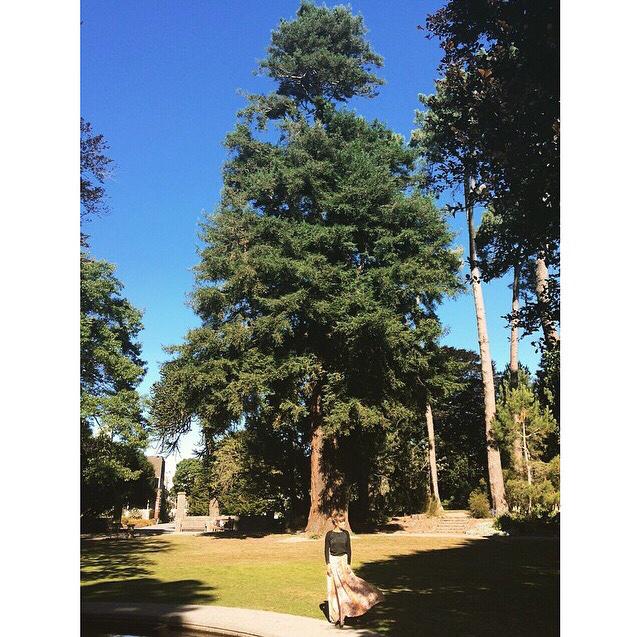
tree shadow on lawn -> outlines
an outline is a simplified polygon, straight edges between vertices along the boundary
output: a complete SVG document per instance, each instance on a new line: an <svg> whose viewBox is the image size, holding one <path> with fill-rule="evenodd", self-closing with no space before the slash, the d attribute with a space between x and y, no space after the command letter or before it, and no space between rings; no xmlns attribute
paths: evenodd
<svg viewBox="0 0 637 637"><path fill-rule="evenodd" d="M466 637L548 637L559 634L559 542L554 539L492 538L468 541L460 547L415 552L376 562L365 563L356 570L356 574L380 587L385 593L387 599L361 618L347 622L355 626L378 631L385 635L441 637L459 636Z"/></svg>
<svg viewBox="0 0 637 637"><path fill-rule="evenodd" d="M82 542L81 565L81 597L83 601L114 601L180 604L206 604L214 601L218 598L212 593L215 588L199 580L182 580L166 582L156 578L147 577L151 574L149 555L162 551L173 550L173 546L167 541L154 538L126 540L126 542L101 540Z"/></svg>
<svg viewBox="0 0 637 637"><path fill-rule="evenodd" d="M151 539L143 540L137 539L93 540L82 540L81 545L81 582L109 579L128 579L149 573L147 566L150 562L147 555L163 551L172 550L171 544L163 540Z"/></svg>
<svg viewBox="0 0 637 637"><path fill-rule="evenodd" d="M265 531L256 531L252 532L248 531L243 532L241 531L216 531L214 532L209 532L201 533L200 536L205 537L209 537L215 539L258 539L273 535L285 535L281 532Z"/></svg>

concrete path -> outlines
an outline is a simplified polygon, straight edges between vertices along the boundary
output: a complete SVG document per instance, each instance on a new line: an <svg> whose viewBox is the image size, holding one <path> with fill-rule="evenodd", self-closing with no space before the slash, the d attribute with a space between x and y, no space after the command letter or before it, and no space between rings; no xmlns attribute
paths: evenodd
<svg viewBox="0 0 637 637"><path fill-rule="evenodd" d="M381 637L376 632L365 629L346 626L340 631L325 620L316 619L266 611L207 605L175 605L144 603L103 602L83 602L81 606L82 618L112 621L128 629L149 627L161 625L227 637L319 637L346 634L352 637Z"/></svg>

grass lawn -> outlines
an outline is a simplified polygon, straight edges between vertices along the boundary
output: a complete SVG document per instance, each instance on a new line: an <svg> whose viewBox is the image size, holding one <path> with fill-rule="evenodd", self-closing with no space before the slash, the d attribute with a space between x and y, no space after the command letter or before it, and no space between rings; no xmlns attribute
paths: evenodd
<svg viewBox="0 0 637 637"><path fill-rule="evenodd" d="M458 636L546 637L559 634L559 545L555 539L490 538L480 539L386 535L358 535L352 539L354 573L382 588L387 600L362 618L358 624L388 635L445 637ZM290 536L272 535L261 538L223 538L212 536L165 535L114 540L83 540L82 545L82 599L98 601L162 602L176 604L213 604L268 610L323 618L319 605L326 599L322 540L290 541Z"/></svg>

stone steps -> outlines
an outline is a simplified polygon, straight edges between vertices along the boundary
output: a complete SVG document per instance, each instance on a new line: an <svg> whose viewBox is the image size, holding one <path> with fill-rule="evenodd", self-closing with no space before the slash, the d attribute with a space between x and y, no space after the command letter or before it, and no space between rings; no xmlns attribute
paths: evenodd
<svg viewBox="0 0 637 637"><path fill-rule="evenodd" d="M446 511L438 520L433 532L436 533L463 534L466 532L470 522L470 516L468 512L463 510L453 510L451 511Z"/></svg>

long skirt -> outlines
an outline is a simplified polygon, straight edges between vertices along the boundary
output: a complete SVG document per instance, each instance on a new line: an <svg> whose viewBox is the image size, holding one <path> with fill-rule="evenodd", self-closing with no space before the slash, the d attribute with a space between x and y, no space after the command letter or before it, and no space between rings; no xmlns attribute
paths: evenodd
<svg viewBox="0 0 637 637"><path fill-rule="evenodd" d="M330 622L334 623L339 622L343 624L346 617L357 617L362 615L375 605L384 600L384 595L379 589L354 574L347 562L347 555L336 556L330 555L329 559L332 575L327 575L327 590Z"/></svg>

